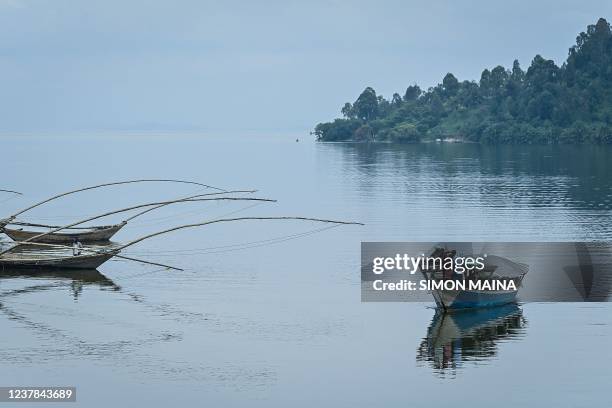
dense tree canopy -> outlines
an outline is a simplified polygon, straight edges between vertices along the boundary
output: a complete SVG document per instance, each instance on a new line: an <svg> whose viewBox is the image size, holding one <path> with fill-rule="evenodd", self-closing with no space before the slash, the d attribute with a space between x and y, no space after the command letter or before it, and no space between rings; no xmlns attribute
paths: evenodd
<svg viewBox="0 0 612 408"><path fill-rule="evenodd" d="M442 83L423 92L417 85L410 85L402 95L395 93L390 101L377 94L373 88L367 87L353 104L347 102L341 111L344 118L317 125L314 132L321 141L338 141L345 140L413 142L421 140L451 137L485 143L525 143L532 144L555 143L612 143L612 34L609 23L603 18L577 37L576 44L570 48L567 60L561 67L537 54L525 72L516 60L510 70L501 66L483 70L479 81L460 81L450 72L443 78Z"/></svg>

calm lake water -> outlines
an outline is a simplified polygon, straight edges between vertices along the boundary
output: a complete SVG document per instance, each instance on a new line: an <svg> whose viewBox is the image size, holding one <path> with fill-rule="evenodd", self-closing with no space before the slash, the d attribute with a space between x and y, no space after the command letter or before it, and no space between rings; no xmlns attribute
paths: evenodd
<svg viewBox="0 0 612 408"><path fill-rule="evenodd" d="M302 222L243 222L182 231L143 242L128 252L133 256L180 266L183 273L125 261L109 261L96 272L75 276L59 272L35 277L6 271L0 278L0 385L76 385L79 407L125 406L277 406L394 407L501 406L610 407L612 375L612 303L530 303L462 317L437 316L431 303L360 303L360 241L545 241L612 240L612 149L605 147L487 147L457 144L408 146L295 143L295 137L113 136L4 137L1 187L25 192L25 197L1 201L2 214L9 214L31 202L76 186L133 178L184 178L232 189L256 188L258 197L278 199L278 203L253 205L249 202L182 204L136 219L115 237L120 242L172 226L229 215L296 215L362 221L365 227L345 226L321 231L321 225ZM201 191L185 185L148 184L127 186L75 195L25 214L27 220L59 223L131 204L183 196Z"/></svg>

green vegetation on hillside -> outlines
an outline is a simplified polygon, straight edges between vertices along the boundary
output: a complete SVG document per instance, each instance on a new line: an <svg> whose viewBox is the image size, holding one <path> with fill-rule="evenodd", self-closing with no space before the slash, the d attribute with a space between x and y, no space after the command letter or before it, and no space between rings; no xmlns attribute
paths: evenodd
<svg viewBox="0 0 612 408"><path fill-rule="evenodd" d="M408 86L403 96L395 93L390 101L377 94L373 88L367 87L353 104L347 102L341 111L344 118L316 125L315 133L319 141L376 141L413 142L443 138L455 138L482 143L523 144L545 144L550 143L581 144L612 143L612 35L609 23L603 18L577 37L576 45L571 47L566 61L561 67L537 54L525 72L516 60L510 70L501 66L484 70L479 81L459 81L451 72L446 75L440 84L423 92L417 85Z"/></svg>

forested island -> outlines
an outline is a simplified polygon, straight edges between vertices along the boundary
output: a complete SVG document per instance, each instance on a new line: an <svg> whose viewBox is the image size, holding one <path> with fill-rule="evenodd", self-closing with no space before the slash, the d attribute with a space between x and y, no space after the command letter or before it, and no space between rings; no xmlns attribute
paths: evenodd
<svg viewBox="0 0 612 408"><path fill-rule="evenodd" d="M561 67L537 54L525 72L516 59L510 70L501 66L484 70L479 81L460 81L449 72L438 85L424 91L417 85L410 85L403 94L395 93L389 101L367 86L354 103L346 103L341 110L343 117L330 122L317 124L314 133L319 141L366 141L413 142L449 139L494 144L612 144L612 35L609 23L602 18L578 35L575 45L570 48L568 57Z"/></svg>

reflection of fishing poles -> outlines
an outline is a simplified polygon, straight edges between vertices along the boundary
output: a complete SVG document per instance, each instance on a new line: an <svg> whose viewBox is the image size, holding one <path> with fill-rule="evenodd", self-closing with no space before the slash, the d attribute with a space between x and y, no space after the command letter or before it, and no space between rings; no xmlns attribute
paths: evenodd
<svg viewBox="0 0 612 408"><path fill-rule="evenodd" d="M92 343L80 338L67 334L62 330L48 325L44 323L33 321L25 315L17 312L5 302L1 302L2 298L17 296L24 294L46 291L65 286L71 285L54 283L47 285L34 285L26 288L13 290L0 293L0 313L4 314L9 319L17 322L27 328L56 340L61 340L62 347L67 346L73 348L74 353L80 352L84 348L91 350L98 349L106 353L111 352L121 352L126 345L135 346L140 346L157 342L171 340L171 337L162 334L134 341L106 342L97 341ZM85 279L74 279L72 275L74 271L69 272L73 283L78 282L86 284L97 283L101 286L109 286L112 284L112 290L127 296L129 301L139 304L151 309L156 307L154 304L149 304L144 302L136 295L122 291L121 287L117 285L108 278L97 271L88 270L83 272L89 276ZM97 321L103 320L107 316L95 314L89 314L90 319ZM6 273L0 272L0 279ZM59 275L63 276L65 274L59 271ZM49 306L44 306L45 311ZM45 355L49 351L45 349ZM98 275L99 280L94 277ZM84 313L80 309L79 313ZM61 310L64 308L57 308Z"/></svg>

